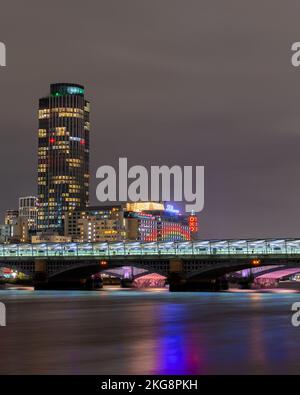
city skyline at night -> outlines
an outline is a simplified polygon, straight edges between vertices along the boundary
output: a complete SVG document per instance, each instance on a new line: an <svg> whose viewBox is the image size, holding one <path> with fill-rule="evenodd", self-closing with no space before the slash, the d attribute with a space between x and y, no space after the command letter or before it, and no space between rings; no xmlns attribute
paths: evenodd
<svg viewBox="0 0 300 395"><path fill-rule="evenodd" d="M183 214L171 204L165 204L160 200L130 200L130 196L120 205L113 205L111 201L109 207L104 204L89 208L90 152L90 104L85 98L85 87L75 83L58 82L50 84L50 95L39 99L38 122L38 142L37 197L31 196L19 198L19 209L6 208L5 220L0 230L0 240L5 243L34 242L61 242L74 241L81 242L138 240L146 242L163 241L186 241L197 238L198 233L198 219L193 210L189 215ZM204 169L196 167L197 194L193 194L193 185L184 181L186 171L189 178L192 174L192 167L185 167L183 174L178 166L171 169L166 166L155 166L157 185L153 188L159 199L159 186L161 181L164 188L161 192L162 196L169 195L169 203L173 188L178 203L178 191L184 199L188 197L198 208L204 198L204 190L198 195L198 185L204 186ZM132 172L127 167L127 158L126 165L122 171L123 175ZM175 168L174 180L171 188L171 175ZM143 166L134 166L138 168L147 171ZM103 165L104 175L107 167L114 169ZM197 176L202 175L200 183ZM182 192L182 183L186 189Z"/></svg>
<svg viewBox="0 0 300 395"><path fill-rule="evenodd" d="M71 27L78 26L62 43L59 29L53 30L53 19L61 26L65 26L70 7L55 0L48 5L35 4L33 14L28 5L21 4L16 15L13 5L7 4L6 15L2 23L2 37L7 49L7 66L1 69L2 95L0 105L5 109L0 120L0 127L4 134L5 143L0 146L0 175L3 185L0 213L12 206L18 195L36 195L37 98L48 95L47 86L54 81L72 81L88 87L88 97L92 104L91 121L93 132L91 151L90 205L96 205L96 169L103 164L117 165L118 157L128 157L129 165L142 164L146 167L163 163L167 165L204 165L206 169L205 208L200 215L204 238L267 237L296 236L300 233L298 223L300 186L297 181L299 169L297 154L298 139L299 68L291 66L291 44L297 40L297 15L282 4L276 5L282 24L275 18L270 22L268 7L262 7L257 18L257 1L245 5L244 11L219 2L217 7L223 17L214 24L216 8L194 2L183 12L178 0L166 2L157 9L150 4L118 2L117 8L112 4L91 4L88 14L79 5L72 10L72 18L67 20ZM22 30L22 36L10 28L11 17ZM41 12L50 16L42 22L35 14ZM43 37L36 34L37 27L43 31ZM10 175L5 174L8 163Z"/></svg>
<svg viewBox="0 0 300 395"><path fill-rule="evenodd" d="M300 372L300 218L299 146L300 60L299 1L262 0L104 0L26 1L2 0L0 18L0 186L0 323L1 345L0 371L2 392L33 393L42 391L98 394L103 391L138 393L152 390L210 392L216 389L242 392L247 378L258 388L287 383Z"/></svg>

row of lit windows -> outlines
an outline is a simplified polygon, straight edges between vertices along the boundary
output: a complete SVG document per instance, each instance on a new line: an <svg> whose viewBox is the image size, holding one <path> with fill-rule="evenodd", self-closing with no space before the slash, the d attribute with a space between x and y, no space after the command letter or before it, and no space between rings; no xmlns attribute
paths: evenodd
<svg viewBox="0 0 300 395"><path fill-rule="evenodd" d="M82 109L74 107L54 107L56 108L51 108L51 111L54 112L71 112L83 114L85 112Z"/></svg>
<svg viewBox="0 0 300 395"><path fill-rule="evenodd" d="M70 193L62 193L61 196L64 197L69 197L70 195ZM71 194L74 194L74 192L71 192ZM66 198L66 200L67 200L67 199Z"/></svg>
<svg viewBox="0 0 300 395"><path fill-rule="evenodd" d="M69 143L70 145L69 141L61 140L54 141L52 142L51 138L50 141L53 145L54 142L57 146L65 146L65 148L69 148ZM53 148L55 147L54 145Z"/></svg>
<svg viewBox="0 0 300 395"><path fill-rule="evenodd" d="M72 193L79 193L81 189L80 185L75 184L71 184L70 186L69 184L69 192Z"/></svg>
<svg viewBox="0 0 300 395"><path fill-rule="evenodd" d="M69 166L72 167L79 167L82 165L79 163L69 163Z"/></svg>
<svg viewBox="0 0 300 395"><path fill-rule="evenodd" d="M57 150L62 151L66 154L70 154L70 152L69 147L65 146L53 146L53 148L52 146L53 150Z"/></svg>
<svg viewBox="0 0 300 395"><path fill-rule="evenodd" d="M71 158L72 159L67 159L67 161L70 167L80 167L82 163L81 159L77 159Z"/></svg>
<svg viewBox="0 0 300 395"><path fill-rule="evenodd" d="M79 198L73 198L75 197L71 198L73 197L69 198L71 197L64 199L68 202L76 202L74 203L79 202L82 200Z"/></svg>
<svg viewBox="0 0 300 395"><path fill-rule="evenodd" d="M53 181L58 180L64 180L71 181L75 181L75 177L71 176L62 175L58 176L53 176L52 179Z"/></svg>
<svg viewBox="0 0 300 395"><path fill-rule="evenodd" d="M51 182L55 185L57 185L68 184L74 181L72 180L56 180Z"/></svg>
<svg viewBox="0 0 300 395"><path fill-rule="evenodd" d="M81 189L80 188L72 189L69 188L69 193L73 194L77 194L81 192Z"/></svg>
<svg viewBox="0 0 300 395"><path fill-rule="evenodd" d="M69 158L68 157L67 162L72 163L80 163L78 164L82 163L82 160L78 158Z"/></svg>
<svg viewBox="0 0 300 395"><path fill-rule="evenodd" d="M68 131L67 132L65 127L58 127L56 128L55 129L55 135L58 136L63 136L71 134Z"/></svg>
<svg viewBox="0 0 300 395"><path fill-rule="evenodd" d="M80 113L65 112L62 112L58 113L59 118L60 117L64 117L79 118L83 118L83 115L79 114Z"/></svg>
<svg viewBox="0 0 300 395"><path fill-rule="evenodd" d="M38 111L39 117L45 117L49 116L51 112L56 113L66 112L83 114L84 112L81 108L71 107L56 107L52 108L47 108L41 109Z"/></svg>
<svg viewBox="0 0 300 395"><path fill-rule="evenodd" d="M83 115L79 114L80 113L66 112L59 112L58 115L59 117L63 117L78 118L83 119ZM39 119L45 119L50 118L50 115L48 114L44 114L39 115Z"/></svg>
<svg viewBox="0 0 300 395"><path fill-rule="evenodd" d="M47 203L40 203L40 207L50 207L49 212L50 213L56 213L57 216L57 209L53 209L53 207L56 207L61 205L56 202L50 202L52 203L45 202ZM71 206L71 208L67 206L63 206L61 207L60 207L62 211L70 211L68 210L73 209ZM40 216L41 212L37 215ZM51 210L52 207L52 212Z"/></svg>

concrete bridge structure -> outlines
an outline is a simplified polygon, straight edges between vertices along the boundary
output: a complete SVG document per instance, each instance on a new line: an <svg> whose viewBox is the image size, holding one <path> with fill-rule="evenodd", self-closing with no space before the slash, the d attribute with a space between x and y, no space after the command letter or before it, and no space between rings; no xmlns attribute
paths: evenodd
<svg viewBox="0 0 300 395"><path fill-rule="evenodd" d="M158 243L126 242L104 243L82 243L5 244L0 245L0 267L9 267L34 277L36 288L68 287L68 285L83 284L84 280L99 272L114 270L123 266L143 269L133 276L137 276L143 273L156 273L166 276L170 284L170 290L187 290L212 288L217 289L222 288L218 282L225 274L235 271L253 267L279 265L286 267L300 267L300 239L253 239L251 240L201 240L190 242L166 242Z"/></svg>

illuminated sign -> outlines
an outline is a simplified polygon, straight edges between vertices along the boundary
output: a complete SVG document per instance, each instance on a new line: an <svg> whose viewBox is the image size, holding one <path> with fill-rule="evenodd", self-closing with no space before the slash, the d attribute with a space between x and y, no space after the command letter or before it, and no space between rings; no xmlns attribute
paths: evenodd
<svg viewBox="0 0 300 395"><path fill-rule="evenodd" d="M144 219L142 218L150 219L154 219L154 216L151 214L146 213L142 213L127 211L128 212L124 212L124 218L137 218Z"/></svg>
<svg viewBox="0 0 300 395"><path fill-rule="evenodd" d="M191 233L196 233L198 230L198 220L197 216L193 215L192 215L188 217L189 228Z"/></svg>
<svg viewBox="0 0 300 395"><path fill-rule="evenodd" d="M68 87L67 90L68 93L71 94L84 94L84 89L77 87Z"/></svg>
<svg viewBox="0 0 300 395"><path fill-rule="evenodd" d="M60 86L57 91L52 94L54 96L60 96L68 94L71 95L84 95L84 89L79 87L67 86Z"/></svg>
<svg viewBox="0 0 300 395"><path fill-rule="evenodd" d="M166 208L166 211L178 214L180 211L176 209L174 209L174 206L169 204L168 204Z"/></svg>

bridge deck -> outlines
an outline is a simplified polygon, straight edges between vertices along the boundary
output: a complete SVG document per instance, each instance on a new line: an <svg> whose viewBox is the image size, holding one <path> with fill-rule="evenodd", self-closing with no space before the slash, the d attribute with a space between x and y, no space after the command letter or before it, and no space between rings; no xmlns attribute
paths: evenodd
<svg viewBox="0 0 300 395"><path fill-rule="evenodd" d="M300 239L254 239L252 240L202 240L190 242L150 242L146 243L140 242L88 243L59 243L23 244L0 244L0 258L17 258L56 257L101 257L148 256L190 256L194 257L209 256L263 256L267 256L300 255Z"/></svg>

